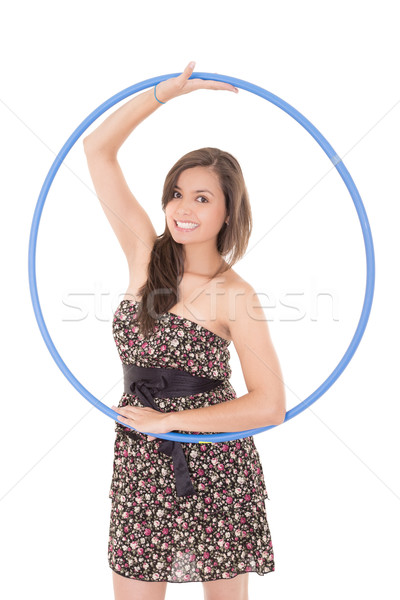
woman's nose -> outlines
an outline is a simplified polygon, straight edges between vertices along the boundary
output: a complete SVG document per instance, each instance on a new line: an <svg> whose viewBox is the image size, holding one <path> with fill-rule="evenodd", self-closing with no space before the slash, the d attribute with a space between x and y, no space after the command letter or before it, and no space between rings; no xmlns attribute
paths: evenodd
<svg viewBox="0 0 400 600"><path fill-rule="evenodd" d="M190 208L183 203L178 207L177 212L179 214L186 215L191 213Z"/></svg>

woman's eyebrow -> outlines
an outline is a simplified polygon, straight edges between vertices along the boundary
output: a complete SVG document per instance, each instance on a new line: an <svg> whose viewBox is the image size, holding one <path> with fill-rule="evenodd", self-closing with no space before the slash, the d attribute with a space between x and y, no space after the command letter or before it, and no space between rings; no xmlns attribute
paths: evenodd
<svg viewBox="0 0 400 600"><path fill-rule="evenodd" d="M214 195L211 191L207 190L194 190L194 193L201 193L205 192L210 194L214 196ZM180 187L176 185L175 188L179 190L181 190L181 188Z"/></svg>

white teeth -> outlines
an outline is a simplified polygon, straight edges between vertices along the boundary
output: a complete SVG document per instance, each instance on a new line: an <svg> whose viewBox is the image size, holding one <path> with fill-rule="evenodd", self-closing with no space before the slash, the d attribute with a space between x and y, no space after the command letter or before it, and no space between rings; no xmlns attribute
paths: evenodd
<svg viewBox="0 0 400 600"><path fill-rule="evenodd" d="M199 225L191 223L187 222L187 223L176 221L177 225L181 228L186 229L193 229L197 227Z"/></svg>

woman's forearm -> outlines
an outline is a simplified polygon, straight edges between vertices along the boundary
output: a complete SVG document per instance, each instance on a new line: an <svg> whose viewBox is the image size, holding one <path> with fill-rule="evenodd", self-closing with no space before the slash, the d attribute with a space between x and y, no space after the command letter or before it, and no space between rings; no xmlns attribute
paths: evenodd
<svg viewBox="0 0 400 600"><path fill-rule="evenodd" d="M113 157L117 156L118 150L134 129L147 117L155 111L158 107L162 106L154 96L154 87L133 98L110 115L92 132L84 138L85 151L93 149L97 151L105 152Z"/></svg>
<svg viewBox="0 0 400 600"><path fill-rule="evenodd" d="M217 404L199 408L168 412L168 425L171 431L177 430L209 433L218 432L240 431L280 424L282 420L278 414L276 405L266 397L265 393L253 391L240 397Z"/></svg>

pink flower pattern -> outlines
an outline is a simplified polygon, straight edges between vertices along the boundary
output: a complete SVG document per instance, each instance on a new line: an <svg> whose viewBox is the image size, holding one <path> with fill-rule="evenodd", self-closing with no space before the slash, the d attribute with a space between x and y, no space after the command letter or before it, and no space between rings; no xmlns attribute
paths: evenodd
<svg viewBox="0 0 400 600"><path fill-rule="evenodd" d="M111 505L108 550L108 562L112 570L125 577L146 581L191 582L233 578L241 573L252 572L262 575L275 570L273 549L265 504L268 495L259 454L252 437L215 443L182 443L196 495L180 497L176 495L171 457L157 451L160 439L148 441L147 436L139 432L139 440L129 436L130 429L116 421L112 478L109 494ZM151 335L144 339L135 325L137 302L125 298L118 306L113 318L113 336L121 361L127 364L181 369L191 373L224 381L212 391L179 398L154 398L162 411L192 409L227 401L237 396L229 381L231 375L229 342L199 324L170 312L159 318ZM142 406L139 399L133 394L123 394L118 405ZM180 433L205 433L181 431L176 430Z"/></svg>

